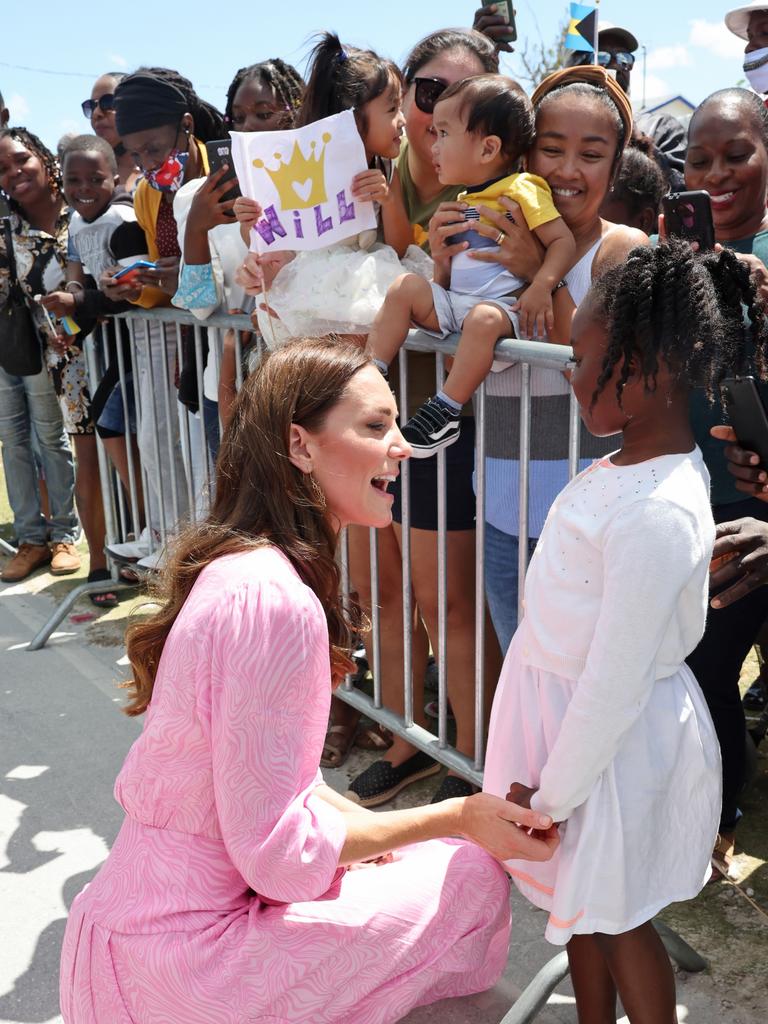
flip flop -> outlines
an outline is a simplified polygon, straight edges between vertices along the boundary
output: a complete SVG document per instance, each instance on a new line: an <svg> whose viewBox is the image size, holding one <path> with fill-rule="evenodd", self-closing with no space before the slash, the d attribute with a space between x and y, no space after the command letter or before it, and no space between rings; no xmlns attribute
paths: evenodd
<svg viewBox="0 0 768 1024"><path fill-rule="evenodd" d="M118 597L116 593L108 589L102 592L93 592L88 595L92 603L98 608L109 608L116 607L119 603ZM88 583L99 582L111 582L111 576L107 569L98 569L90 572L87 579Z"/></svg>

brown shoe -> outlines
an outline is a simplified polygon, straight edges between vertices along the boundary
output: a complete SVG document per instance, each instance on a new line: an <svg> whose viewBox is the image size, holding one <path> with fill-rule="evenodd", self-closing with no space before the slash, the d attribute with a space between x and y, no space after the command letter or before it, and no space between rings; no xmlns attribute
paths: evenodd
<svg viewBox="0 0 768 1024"><path fill-rule="evenodd" d="M63 542L55 542L51 544L51 553L52 557L50 571L54 575L65 575L73 573L79 570L81 566L81 560L74 544Z"/></svg>
<svg viewBox="0 0 768 1024"><path fill-rule="evenodd" d="M0 579L5 582L17 582L24 579L40 567L48 564L51 560L51 552L47 544L36 544L22 543L17 552L0 573Z"/></svg>

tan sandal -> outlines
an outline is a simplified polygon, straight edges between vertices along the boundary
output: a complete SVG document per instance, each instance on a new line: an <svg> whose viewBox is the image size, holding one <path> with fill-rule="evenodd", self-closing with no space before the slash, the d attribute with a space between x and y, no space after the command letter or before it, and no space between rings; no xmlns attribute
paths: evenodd
<svg viewBox="0 0 768 1024"><path fill-rule="evenodd" d="M338 725L330 725L327 730L319 766L327 768L340 768L345 762L351 749L357 728L357 722L354 726Z"/></svg>
<svg viewBox="0 0 768 1024"><path fill-rule="evenodd" d="M387 729L380 725L361 726L354 740L354 745L361 749L377 751L382 752L389 749L393 745L394 738L393 734Z"/></svg>

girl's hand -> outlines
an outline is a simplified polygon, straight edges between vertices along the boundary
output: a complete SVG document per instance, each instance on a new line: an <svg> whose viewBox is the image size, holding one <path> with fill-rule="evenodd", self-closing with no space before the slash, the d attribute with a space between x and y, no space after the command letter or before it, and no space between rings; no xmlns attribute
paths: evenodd
<svg viewBox="0 0 768 1024"><path fill-rule="evenodd" d="M241 196L234 200L233 209L236 220L249 229L262 218L263 209L257 201L244 196Z"/></svg>
<svg viewBox="0 0 768 1024"><path fill-rule="evenodd" d="M429 245L432 258L436 263L450 263L450 259L458 253L467 249L469 245L468 241L458 241L448 242L452 237L467 231L471 226L464 216L464 211L468 208L466 203L453 201L441 203L429 223Z"/></svg>
<svg viewBox="0 0 768 1024"><path fill-rule="evenodd" d="M242 286L248 295L260 295L264 289L270 285L281 268L294 257L294 253L289 251L284 251L275 253L259 254L249 252L241 265L238 269L235 276L236 283Z"/></svg>
<svg viewBox="0 0 768 1024"><path fill-rule="evenodd" d="M56 291L43 296L40 301L45 308L56 317L60 318L73 315L76 308L75 297L73 293L62 291Z"/></svg>
<svg viewBox="0 0 768 1024"><path fill-rule="evenodd" d="M155 287L172 296L177 292L180 261L178 257L161 257L155 261L155 269L143 269L137 275L136 279L139 284Z"/></svg>
<svg viewBox="0 0 768 1024"><path fill-rule="evenodd" d="M383 172L378 169L369 169L354 176L351 185L351 192L352 198L361 201L377 202L385 206L391 196L389 184Z"/></svg>
<svg viewBox="0 0 768 1024"><path fill-rule="evenodd" d="M142 287L136 279L129 282L113 281L114 275L124 268L116 265L105 270L99 281L99 288L107 295L109 299L116 302L123 301L130 301L135 302L141 295Z"/></svg>
<svg viewBox="0 0 768 1024"><path fill-rule="evenodd" d="M55 334L49 334L49 346L61 357L67 356L70 348L70 339L61 326L57 325Z"/></svg>
<svg viewBox="0 0 768 1024"><path fill-rule="evenodd" d="M231 178L222 184L222 179L229 169L226 163L219 170L209 176L197 191L192 201L187 220L187 230L206 234L212 228L220 224L233 223L234 219L233 208L237 200L222 201L222 196L234 186Z"/></svg>
<svg viewBox="0 0 768 1024"><path fill-rule="evenodd" d="M559 844L559 835L550 817L485 793L480 793L461 799L460 830L462 835L478 844L499 860L520 859L536 861L549 860ZM536 835L529 834L529 830L536 830Z"/></svg>
<svg viewBox="0 0 768 1024"><path fill-rule="evenodd" d="M752 591L768 583L768 524L751 518L718 524L710 572L710 588L716 590L730 583L727 589L717 594L711 601L713 608L721 608L733 603Z"/></svg>
<svg viewBox="0 0 768 1024"><path fill-rule="evenodd" d="M536 338L541 341L554 329L554 319L552 295L546 286L532 283L525 290L513 307L519 314L520 335L525 338Z"/></svg>
<svg viewBox="0 0 768 1024"><path fill-rule="evenodd" d="M499 263L514 275L525 281L532 281L542 266L545 249L528 227L519 205L503 196L498 202L510 213L513 219L508 219L505 215L482 206L477 208L481 216L492 223L487 224L482 221L475 225L475 230L483 236L494 240L498 239L499 251L492 251L481 249L472 251L469 255L478 261Z"/></svg>
<svg viewBox="0 0 768 1024"><path fill-rule="evenodd" d="M737 490L768 503L768 473L761 463L760 456L756 453L745 449L740 446L733 428L725 425L719 425L711 428L710 434L719 440L727 442L724 452L728 470L736 479L735 486Z"/></svg>

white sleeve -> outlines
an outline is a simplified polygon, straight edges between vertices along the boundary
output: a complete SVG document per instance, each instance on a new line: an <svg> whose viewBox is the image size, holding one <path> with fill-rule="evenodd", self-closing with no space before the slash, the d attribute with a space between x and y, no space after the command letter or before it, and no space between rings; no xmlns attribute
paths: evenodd
<svg viewBox="0 0 768 1024"><path fill-rule="evenodd" d="M224 299L223 274L212 231L208 232L209 263L200 271L185 275L184 244L187 220L192 203L198 190L207 179L199 177L181 188L174 198L173 207L174 217L176 221L179 243L182 253L179 270L179 281L184 280L187 286L184 290L180 289L171 301L173 305L187 310L200 320L206 320L218 309ZM201 279L204 287L198 286Z"/></svg>
<svg viewBox="0 0 768 1024"><path fill-rule="evenodd" d="M588 797L600 775L614 758L623 736L641 714L655 685L657 656L681 594L705 553L701 532L693 514L665 499L644 499L617 515L607 529L603 554L604 575L602 603L585 666L569 704L559 732L540 777L539 789L530 802L533 809L550 814L555 821L563 821Z"/></svg>

